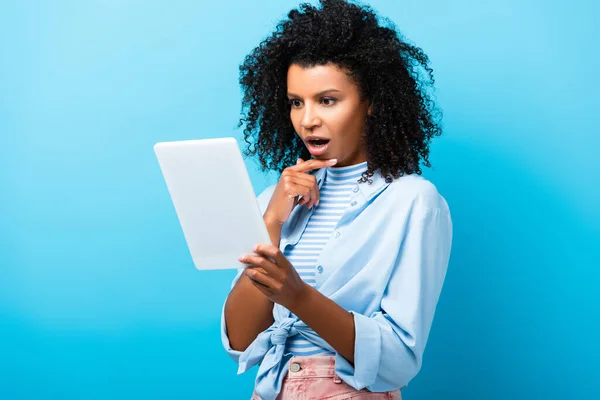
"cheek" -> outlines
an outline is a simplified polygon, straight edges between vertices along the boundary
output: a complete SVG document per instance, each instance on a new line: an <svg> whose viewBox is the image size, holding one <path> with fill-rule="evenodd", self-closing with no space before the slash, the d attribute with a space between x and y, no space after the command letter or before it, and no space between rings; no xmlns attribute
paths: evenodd
<svg viewBox="0 0 600 400"><path fill-rule="evenodd" d="M348 108L340 111L331 119L331 124L334 125L339 134L343 136L353 136L356 130L360 130L360 124L361 118L358 110L352 108Z"/></svg>

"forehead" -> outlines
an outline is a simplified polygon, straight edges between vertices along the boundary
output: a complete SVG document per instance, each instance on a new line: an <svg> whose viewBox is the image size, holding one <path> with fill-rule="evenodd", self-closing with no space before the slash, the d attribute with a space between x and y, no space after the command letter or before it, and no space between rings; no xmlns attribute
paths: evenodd
<svg viewBox="0 0 600 400"><path fill-rule="evenodd" d="M288 69L287 78L288 93L289 92L299 95L308 95L315 94L328 89L336 89L341 91L356 90L356 87L350 79L345 71L334 64L319 65L310 67L302 67L296 64L292 64Z"/></svg>

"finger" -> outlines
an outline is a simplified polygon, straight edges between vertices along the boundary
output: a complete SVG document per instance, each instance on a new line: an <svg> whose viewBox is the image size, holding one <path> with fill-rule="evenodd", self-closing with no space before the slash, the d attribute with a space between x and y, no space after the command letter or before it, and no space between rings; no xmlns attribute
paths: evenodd
<svg viewBox="0 0 600 400"><path fill-rule="evenodd" d="M308 206L312 207L315 206L319 206L318 205L320 198L320 190L318 186L319 185L313 185L312 189L311 190L311 201L312 203Z"/></svg>
<svg viewBox="0 0 600 400"><path fill-rule="evenodd" d="M302 182L297 182L292 178L288 178L286 187L286 191L290 198L295 198L301 196L306 197L310 197L311 190L309 186L305 186Z"/></svg>
<svg viewBox="0 0 600 400"><path fill-rule="evenodd" d="M298 203L301 205L306 203L314 199L314 187L316 184L314 177L305 174L293 175L287 176L287 182L294 187L290 190L292 194L296 193L302 196Z"/></svg>
<svg viewBox="0 0 600 400"><path fill-rule="evenodd" d="M298 203L300 205L306 205L307 208L310 208L309 204L307 204L311 202L312 195L309 190L309 192L306 196L302 197Z"/></svg>
<svg viewBox="0 0 600 400"><path fill-rule="evenodd" d="M253 269L249 268L244 272L248 278L253 285L258 288L261 292L267 296L269 296L273 294L272 290L269 287L257 280L257 275L261 272L256 272L258 271Z"/></svg>
<svg viewBox="0 0 600 400"><path fill-rule="evenodd" d="M252 268L265 274L267 274L266 270L265 270L261 267L250 266L247 268Z"/></svg>
<svg viewBox="0 0 600 400"><path fill-rule="evenodd" d="M286 179L287 179L291 182L305 186L309 187L313 186L316 182L315 176L304 173L296 172L292 172L292 173L288 175Z"/></svg>
<svg viewBox="0 0 600 400"><path fill-rule="evenodd" d="M310 194L306 196L306 204L307 208L311 208L315 205L319 198L319 189L317 180L315 176L303 173L299 173L299 174L295 176L300 176L304 179L302 184L309 184Z"/></svg>
<svg viewBox="0 0 600 400"><path fill-rule="evenodd" d="M312 159L300 164L289 167L290 170L298 172L307 172L316 169L318 169L334 165L337 163L337 159L325 160L320 160Z"/></svg>
<svg viewBox="0 0 600 400"><path fill-rule="evenodd" d="M245 272L248 277L253 281L258 283L264 286L267 291L272 292L277 285L277 281L272 277L253 268L248 268Z"/></svg>
<svg viewBox="0 0 600 400"><path fill-rule="evenodd" d="M252 250L257 254L271 259L274 261L273 265L278 268L284 267L288 261L278 247L268 244L259 244Z"/></svg>
<svg viewBox="0 0 600 400"><path fill-rule="evenodd" d="M305 162L302 158L298 158L296 164L297 165L301 164Z"/></svg>
<svg viewBox="0 0 600 400"><path fill-rule="evenodd" d="M317 181L314 175L307 173L290 170L289 169L285 171L285 176L281 179L292 182L296 182L303 185L310 186L315 185Z"/></svg>
<svg viewBox="0 0 600 400"><path fill-rule="evenodd" d="M304 206L305 204L307 208L310 209L314 203L314 195L312 189L310 189L310 193L305 197L306 201L303 202Z"/></svg>
<svg viewBox="0 0 600 400"><path fill-rule="evenodd" d="M311 184L311 176L304 174L300 174L288 171L287 173L284 173L280 179L280 183L282 182L285 193L287 193L289 197L296 197L300 195L306 194Z"/></svg>
<svg viewBox="0 0 600 400"><path fill-rule="evenodd" d="M319 199L319 187L315 177L311 175L306 175L311 177L310 194L309 198L306 205L309 209L316 205Z"/></svg>
<svg viewBox="0 0 600 400"><path fill-rule="evenodd" d="M270 276L276 279L280 278L281 272L278 266L272 261L266 258L266 256L255 251L254 252L259 255L255 255L247 254L242 256L239 260L244 263L252 266L249 268L255 267L259 267L266 271L266 275Z"/></svg>

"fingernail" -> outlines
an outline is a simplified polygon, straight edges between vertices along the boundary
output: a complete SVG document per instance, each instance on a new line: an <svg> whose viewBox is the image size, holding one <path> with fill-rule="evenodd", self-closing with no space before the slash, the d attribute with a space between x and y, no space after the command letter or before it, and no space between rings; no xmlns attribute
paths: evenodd
<svg viewBox="0 0 600 400"><path fill-rule="evenodd" d="M328 161L330 162L329 163L333 164L337 163L337 159L332 159Z"/></svg>
<svg viewBox="0 0 600 400"><path fill-rule="evenodd" d="M317 200L315 204L315 206L318 206L319 204L319 200Z"/></svg>
<svg viewBox="0 0 600 400"><path fill-rule="evenodd" d="M238 261L243 261L244 257L243 255L242 255L238 257Z"/></svg>

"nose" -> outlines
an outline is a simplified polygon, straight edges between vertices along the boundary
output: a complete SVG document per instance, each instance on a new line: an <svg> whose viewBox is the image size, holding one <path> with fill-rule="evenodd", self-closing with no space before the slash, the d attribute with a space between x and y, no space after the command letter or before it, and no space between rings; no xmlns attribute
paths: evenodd
<svg viewBox="0 0 600 400"><path fill-rule="evenodd" d="M305 129L310 130L321 125L321 121L317 114L314 106L306 104L304 108L304 113L301 120L301 126Z"/></svg>

